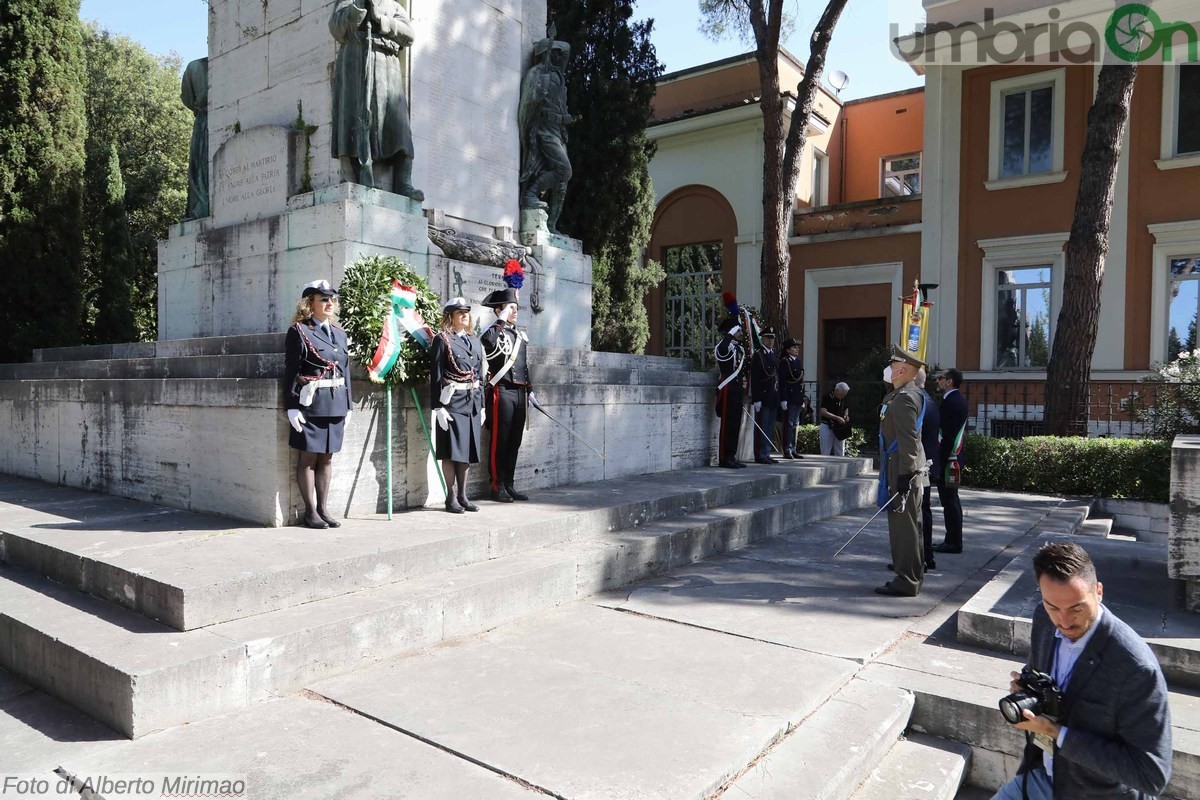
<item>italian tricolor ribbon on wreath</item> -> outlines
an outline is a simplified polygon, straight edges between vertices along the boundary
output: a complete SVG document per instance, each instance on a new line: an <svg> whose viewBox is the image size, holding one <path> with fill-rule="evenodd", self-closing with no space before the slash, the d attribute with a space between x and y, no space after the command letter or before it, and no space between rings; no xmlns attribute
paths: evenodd
<svg viewBox="0 0 1200 800"><path fill-rule="evenodd" d="M415 289L394 280L389 296L389 308L383 324L380 341L367 366L369 379L375 383L385 383L386 376L395 368L400 359L402 331L412 337L424 351L428 352L433 338L433 332L416 308L417 294ZM387 446L388 520L392 514L392 477L391 390L390 385L386 393L387 403ZM420 402L414 387L410 387L430 448L432 457L433 444L429 429L426 425ZM446 489L441 471L434 465L433 471L445 494Z"/></svg>
<svg viewBox="0 0 1200 800"><path fill-rule="evenodd" d="M368 365L368 374L373 383L383 383L400 358L401 328L417 342L427 352L432 342L432 331L416 309L417 294L414 288L401 285L397 279L393 284L390 294L390 307L384 322L380 341L373 356Z"/></svg>

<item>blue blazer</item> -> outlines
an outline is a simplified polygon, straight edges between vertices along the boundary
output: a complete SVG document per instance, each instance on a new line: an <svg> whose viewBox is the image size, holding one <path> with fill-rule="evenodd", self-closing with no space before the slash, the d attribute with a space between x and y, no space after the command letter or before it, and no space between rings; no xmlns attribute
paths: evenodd
<svg viewBox="0 0 1200 800"><path fill-rule="evenodd" d="M925 415L922 423L921 436L925 458L933 462L929 472L931 483L940 480L943 463L940 456L939 449L940 416L938 406L923 388L922 393L925 397Z"/></svg>
<svg viewBox="0 0 1200 800"><path fill-rule="evenodd" d="M1065 718L1059 722L1070 728L1053 761L1054 796L1063 800L1096 800L1100 798L1154 798L1162 793L1170 778L1173 751L1167 689L1159 664L1148 645L1107 607L1095 631L1075 665L1064 694ZM1049 675L1057 641L1054 628L1045 609L1039 605L1034 612L1029 665ZM1031 742L1026 746L1019 773L1042 766L1042 750Z"/></svg>

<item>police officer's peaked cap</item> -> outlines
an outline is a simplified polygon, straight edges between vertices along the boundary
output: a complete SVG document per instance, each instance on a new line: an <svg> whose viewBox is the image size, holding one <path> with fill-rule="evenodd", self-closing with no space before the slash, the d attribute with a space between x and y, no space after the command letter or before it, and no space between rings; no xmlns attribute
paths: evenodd
<svg viewBox="0 0 1200 800"><path fill-rule="evenodd" d="M471 310L471 304L462 297L460 296L452 298L443 305L442 309L443 313L447 313L458 310Z"/></svg>
<svg viewBox="0 0 1200 800"><path fill-rule="evenodd" d="M305 286L302 291L302 298L316 294L320 294L328 296L334 296L338 294L337 290L331 286L327 280L321 279L310 283Z"/></svg>
<svg viewBox="0 0 1200 800"><path fill-rule="evenodd" d="M892 362L905 362L917 368L927 368L926 363L917 358L917 357L900 346L893 344L890 360Z"/></svg>
<svg viewBox="0 0 1200 800"><path fill-rule="evenodd" d="M518 303L517 290L512 288L505 288L507 289L494 290L487 295L482 302L483 306L494 308L500 308L511 303Z"/></svg>
<svg viewBox="0 0 1200 800"><path fill-rule="evenodd" d="M801 342L794 338L788 338L784 343L783 348L785 351L795 346L800 346Z"/></svg>
<svg viewBox="0 0 1200 800"><path fill-rule="evenodd" d="M772 338L776 337L776 333L774 329L768 326L762 329L759 334L761 338L772 337Z"/></svg>

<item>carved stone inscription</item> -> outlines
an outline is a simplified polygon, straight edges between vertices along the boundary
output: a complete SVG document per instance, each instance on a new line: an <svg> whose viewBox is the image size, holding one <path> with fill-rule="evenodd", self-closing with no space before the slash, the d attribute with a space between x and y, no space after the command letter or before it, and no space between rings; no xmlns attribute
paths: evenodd
<svg viewBox="0 0 1200 800"><path fill-rule="evenodd" d="M215 226L219 227L277 215L285 210L288 197L296 190L295 154L298 131L278 126L260 126L237 134L221 146L214 159L214 191L212 210Z"/></svg>

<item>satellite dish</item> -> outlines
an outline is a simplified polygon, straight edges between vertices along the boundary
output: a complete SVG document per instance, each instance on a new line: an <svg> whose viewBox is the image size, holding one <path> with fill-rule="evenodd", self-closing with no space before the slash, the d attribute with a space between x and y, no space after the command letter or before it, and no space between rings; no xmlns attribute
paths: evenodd
<svg viewBox="0 0 1200 800"><path fill-rule="evenodd" d="M843 70L833 70L829 76L829 83L840 96L840 91L844 89L849 83L849 76Z"/></svg>

